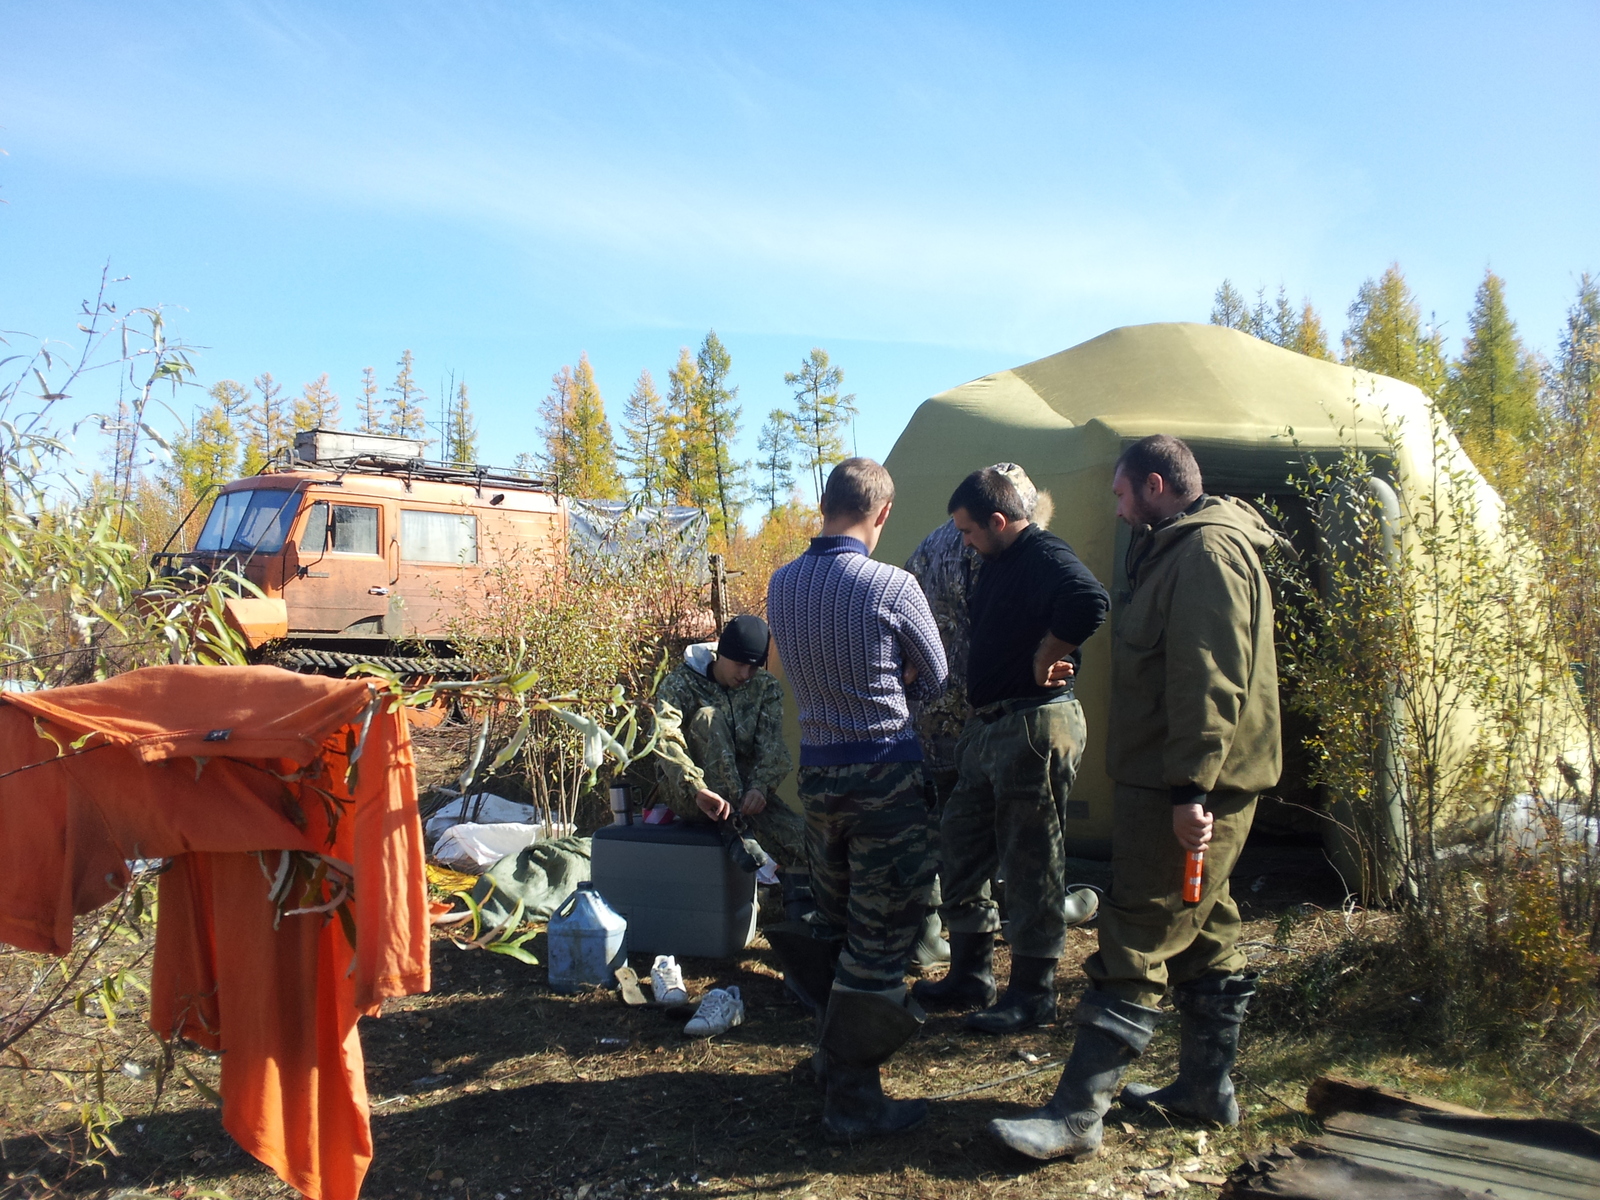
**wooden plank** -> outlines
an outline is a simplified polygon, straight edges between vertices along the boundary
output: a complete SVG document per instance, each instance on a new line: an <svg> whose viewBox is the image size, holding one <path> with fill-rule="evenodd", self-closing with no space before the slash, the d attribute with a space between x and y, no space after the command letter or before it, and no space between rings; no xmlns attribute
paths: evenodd
<svg viewBox="0 0 1600 1200"><path fill-rule="evenodd" d="M1417 1112L1433 1112L1469 1116L1485 1116L1479 1111L1410 1092L1361 1081L1337 1074L1327 1074L1313 1081L1308 1089L1306 1099L1308 1109L1318 1120L1325 1121L1336 1113L1343 1112L1369 1113L1382 1116L1393 1116Z"/></svg>
<svg viewBox="0 0 1600 1200"><path fill-rule="evenodd" d="M1328 1120L1328 1133L1311 1143L1329 1152L1365 1164L1463 1188L1490 1192L1507 1200L1600 1200L1600 1160L1495 1137L1489 1130L1502 1122L1474 1122L1474 1132L1357 1113L1341 1113Z"/></svg>

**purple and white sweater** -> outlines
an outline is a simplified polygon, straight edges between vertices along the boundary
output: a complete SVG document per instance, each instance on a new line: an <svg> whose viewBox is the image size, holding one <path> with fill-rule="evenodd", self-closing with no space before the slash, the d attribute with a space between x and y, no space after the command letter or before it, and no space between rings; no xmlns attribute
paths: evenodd
<svg viewBox="0 0 1600 1200"><path fill-rule="evenodd" d="M802 736L800 766L837 766L864 763L919 761L922 757L912 722L912 707L943 694L948 668L936 624L916 579L903 569L868 558L866 545L853 537L825 536L812 539L809 550L772 574L767 595L768 619L785 674L796 695ZM902 684L902 672L912 665L920 672L909 690Z"/></svg>

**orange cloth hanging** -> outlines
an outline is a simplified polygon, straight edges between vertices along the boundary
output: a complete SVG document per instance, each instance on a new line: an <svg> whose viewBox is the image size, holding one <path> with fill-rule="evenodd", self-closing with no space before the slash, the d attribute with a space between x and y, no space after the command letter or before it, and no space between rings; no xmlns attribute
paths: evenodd
<svg viewBox="0 0 1600 1200"><path fill-rule="evenodd" d="M127 859L175 858L161 882L150 1023L163 1038L181 1034L222 1053L223 1124L243 1147L312 1200L355 1200L372 1154L357 1016L376 1014L384 998L426 991L429 985L426 886L409 735L404 717L365 682L302 676L272 668L160 667L131 672L102 683L6 696L0 707L0 939L30 950L65 954L72 944L72 918L111 900L128 881ZM319 884L314 895L298 882L279 905L269 899L270 883L290 851L333 859L335 881L348 869L357 945L351 947L342 922L322 913L288 914L284 911L338 897L340 884ZM360 745L353 786L345 787L349 755Z"/></svg>

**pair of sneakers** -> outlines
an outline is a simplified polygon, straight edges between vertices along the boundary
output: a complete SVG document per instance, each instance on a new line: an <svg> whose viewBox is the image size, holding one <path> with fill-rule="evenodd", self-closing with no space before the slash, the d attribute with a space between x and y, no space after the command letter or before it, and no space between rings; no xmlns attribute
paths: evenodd
<svg viewBox="0 0 1600 1200"><path fill-rule="evenodd" d="M734 986L726 989L714 988L703 998L684 1031L687 1035L708 1037L723 1033L735 1025L743 1024L744 1006L739 988ZM688 997L681 970L672 955L660 955L656 959L651 971L652 990L657 1001L664 1004L686 1004Z"/></svg>

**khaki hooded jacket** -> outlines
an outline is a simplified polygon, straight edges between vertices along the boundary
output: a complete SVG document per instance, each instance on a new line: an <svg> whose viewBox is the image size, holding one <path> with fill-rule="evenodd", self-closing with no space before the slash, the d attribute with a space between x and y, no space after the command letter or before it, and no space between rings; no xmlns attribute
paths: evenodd
<svg viewBox="0 0 1600 1200"><path fill-rule="evenodd" d="M1192 508L1162 524L1136 533L1128 554L1129 597L1114 625L1111 698L1107 755L1109 773L1116 782L1142 787L1172 789L1175 804L1218 790L1260 792L1278 783L1282 762L1272 599L1260 556L1283 540L1250 506L1231 498L1204 496Z"/></svg>

